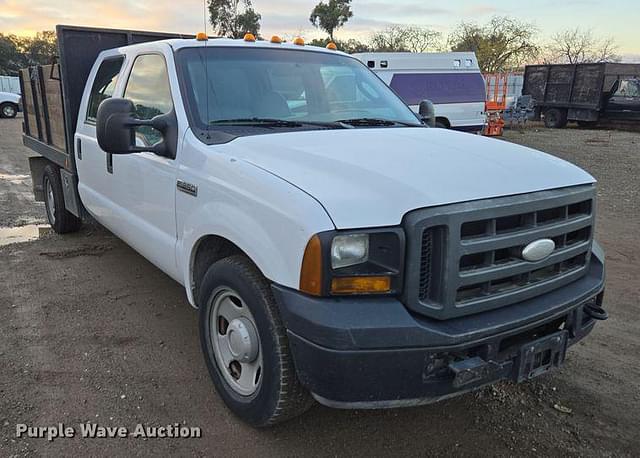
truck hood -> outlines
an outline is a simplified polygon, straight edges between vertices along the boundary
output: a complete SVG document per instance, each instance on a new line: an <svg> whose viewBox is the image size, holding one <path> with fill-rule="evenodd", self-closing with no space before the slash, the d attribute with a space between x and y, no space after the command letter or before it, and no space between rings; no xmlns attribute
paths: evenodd
<svg viewBox="0 0 640 458"><path fill-rule="evenodd" d="M226 152L265 170L289 182L315 198L326 210L338 229L398 225L406 213L415 209L453 203L510 195L590 183L595 179L580 168L548 154L500 140L441 129L427 128L377 128L312 131L241 137L226 145Z"/></svg>

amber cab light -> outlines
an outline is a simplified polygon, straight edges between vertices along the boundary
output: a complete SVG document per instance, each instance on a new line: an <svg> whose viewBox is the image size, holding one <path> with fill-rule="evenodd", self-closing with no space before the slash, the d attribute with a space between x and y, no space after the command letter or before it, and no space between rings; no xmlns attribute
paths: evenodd
<svg viewBox="0 0 640 458"><path fill-rule="evenodd" d="M293 40L293 44L300 46L304 46L305 44L304 38L298 37Z"/></svg>
<svg viewBox="0 0 640 458"><path fill-rule="evenodd" d="M300 282L300 290L310 295L319 296L322 294L323 267L322 258L322 247L320 239L318 235L314 235L309 241L305 250L301 269Z"/></svg>
<svg viewBox="0 0 640 458"><path fill-rule="evenodd" d="M336 44L332 42L329 42L326 46L326 48L330 50L334 50L334 51L338 49Z"/></svg>
<svg viewBox="0 0 640 458"><path fill-rule="evenodd" d="M254 34L250 33L246 33L244 36L244 41L249 42L255 42L256 40L256 38Z"/></svg>
<svg viewBox="0 0 640 458"><path fill-rule="evenodd" d="M208 39L208 37L206 33L202 32L198 32L196 36L196 40L199 41L207 41Z"/></svg>
<svg viewBox="0 0 640 458"><path fill-rule="evenodd" d="M278 36L275 35L271 37L271 43L277 44L281 44L283 39Z"/></svg>
<svg viewBox="0 0 640 458"><path fill-rule="evenodd" d="M361 277L337 277L332 279L331 286L331 294L374 294L387 293L391 291L391 278L388 276L363 276Z"/></svg>

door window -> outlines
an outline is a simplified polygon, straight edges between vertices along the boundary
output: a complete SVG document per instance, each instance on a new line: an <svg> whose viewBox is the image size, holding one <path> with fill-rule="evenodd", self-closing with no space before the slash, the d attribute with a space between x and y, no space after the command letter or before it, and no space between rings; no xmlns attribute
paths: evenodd
<svg viewBox="0 0 640 458"><path fill-rule="evenodd" d="M112 97L117 83L120 70L124 61L124 57L118 57L105 60L101 63L93 83L90 95L86 119L90 123L95 123L98 108L101 102Z"/></svg>
<svg viewBox="0 0 640 458"><path fill-rule="evenodd" d="M135 61L123 97L132 101L135 108L135 117L144 120L149 120L156 116L168 113L174 108L171 95L167 69L165 61L161 55L152 54L138 56ZM161 134L156 130L148 126L136 127L136 141L139 146L153 146L162 140Z"/></svg>
<svg viewBox="0 0 640 458"><path fill-rule="evenodd" d="M620 81L619 87L614 95L624 97L640 97L640 80L634 80L624 80Z"/></svg>

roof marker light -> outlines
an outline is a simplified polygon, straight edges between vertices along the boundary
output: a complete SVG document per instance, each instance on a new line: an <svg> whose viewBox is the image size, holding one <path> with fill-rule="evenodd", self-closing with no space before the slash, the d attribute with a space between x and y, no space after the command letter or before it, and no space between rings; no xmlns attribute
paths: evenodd
<svg viewBox="0 0 640 458"><path fill-rule="evenodd" d="M244 36L244 41L249 42L255 42L256 40L256 38L254 34L250 33L246 33Z"/></svg>
<svg viewBox="0 0 640 458"><path fill-rule="evenodd" d="M283 40L278 36L275 35L271 37L271 43L277 44L281 44Z"/></svg>
<svg viewBox="0 0 640 458"><path fill-rule="evenodd" d="M333 42L329 42L326 46L326 48L330 50L334 50L334 51L338 49L336 44Z"/></svg>
<svg viewBox="0 0 640 458"><path fill-rule="evenodd" d="M294 45L303 46L305 45L305 42L303 38L299 37L298 37L294 39L293 42Z"/></svg>
<svg viewBox="0 0 640 458"><path fill-rule="evenodd" d="M207 41L208 39L208 37L206 33L202 32L198 32L196 36L196 40L199 41Z"/></svg>

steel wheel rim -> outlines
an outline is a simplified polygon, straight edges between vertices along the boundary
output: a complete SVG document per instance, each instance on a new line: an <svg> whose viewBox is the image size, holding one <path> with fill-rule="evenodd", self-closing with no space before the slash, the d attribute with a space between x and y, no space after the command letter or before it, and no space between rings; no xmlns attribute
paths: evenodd
<svg viewBox="0 0 640 458"><path fill-rule="evenodd" d="M3 108L3 114L8 117L10 117L14 115L15 114L15 110L12 106L8 105Z"/></svg>
<svg viewBox="0 0 640 458"><path fill-rule="evenodd" d="M218 367L228 385L238 394L242 396L252 396L258 389L262 380L263 364L261 344L255 320L249 309L238 293L227 287L221 287L216 289L212 295L209 320L209 340Z"/></svg>
<svg viewBox="0 0 640 458"><path fill-rule="evenodd" d="M45 193L47 201L46 209L49 220L51 225L55 224L55 200L52 186L50 181L47 177L45 180Z"/></svg>

